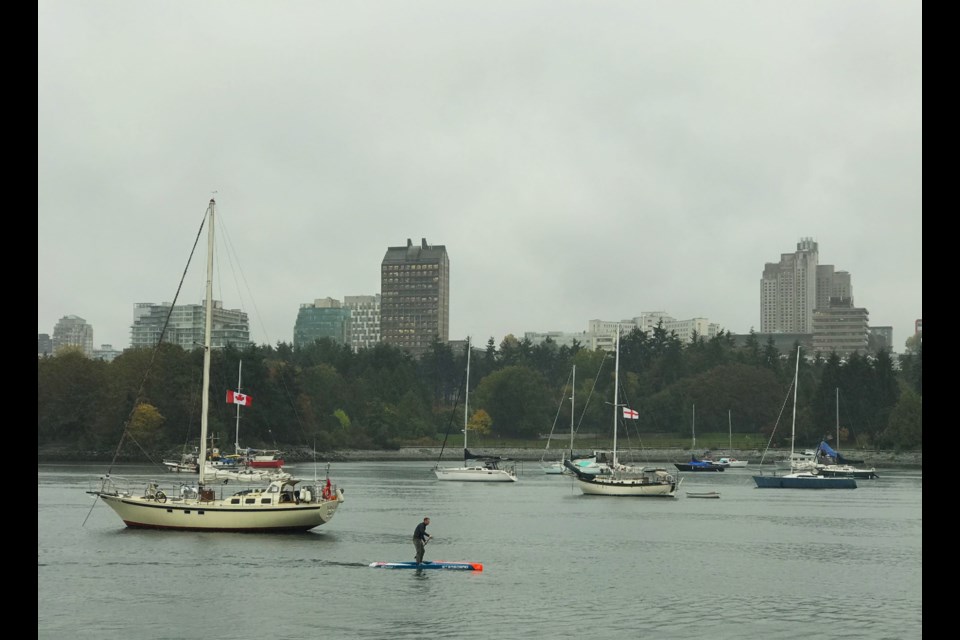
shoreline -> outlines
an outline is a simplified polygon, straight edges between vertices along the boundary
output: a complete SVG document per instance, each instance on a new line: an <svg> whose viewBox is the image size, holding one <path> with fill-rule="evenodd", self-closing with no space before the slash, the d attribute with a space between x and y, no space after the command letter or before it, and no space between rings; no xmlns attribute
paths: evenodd
<svg viewBox="0 0 960 640"><path fill-rule="evenodd" d="M330 461L418 461L459 462L463 460L458 451L445 450L440 458L441 447L407 447L392 451L345 450L332 452L325 456ZM862 467L895 467L922 468L922 451L906 452L863 450L850 455L863 460ZM646 449L641 452L623 451L624 460L636 463L672 463L690 460L690 451L685 449ZM520 462L538 462L544 458L544 449L518 448L485 448L481 453L500 456ZM727 452L713 452L713 458L732 457L747 461L752 466L759 466L764 452L733 450ZM764 466L778 458L785 457L787 452L778 451L764 457ZM563 451L556 451L545 459L552 461L560 458Z"/></svg>
<svg viewBox="0 0 960 640"><path fill-rule="evenodd" d="M317 461L326 462L431 461L456 464L463 460L459 449L443 449L439 447L403 447L393 450L338 450L316 453L306 448L297 447L285 451L285 460L290 463ZM858 450L850 455L865 462L854 466L881 468L886 467L922 468L922 451L901 452L877 450ZM38 463L77 463L110 462L114 455L95 451L79 452L58 448L38 451ZM633 451L622 451L624 461L637 464L650 463L670 463L683 462L690 459L690 451L685 449L645 449L641 452ZM555 450L545 457L544 448L503 448L489 447L475 453L489 455L496 455L519 462L538 462L544 459L555 461L562 455L562 450ZM732 450L727 452L714 451L714 458L725 456L748 461L749 465L759 467L763 452L755 450ZM785 456L788 452L777 450L764 457L764 465ZM134 462L151 463L143 458L134 459L130 456L120 456L116 462Z"/></svg>

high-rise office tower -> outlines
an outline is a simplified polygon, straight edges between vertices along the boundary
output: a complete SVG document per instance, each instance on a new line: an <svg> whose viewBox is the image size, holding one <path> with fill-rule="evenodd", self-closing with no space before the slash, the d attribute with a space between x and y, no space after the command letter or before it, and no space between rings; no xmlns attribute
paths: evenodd
<svg viewBox="0 0 960 640"><path fill-rule="evenodd" d="M38 357L49 356L53 355L53 341L49 334L38 334Z"/></svg>
<svg viewBox="0 0 960 640"><path fill-rule="evenodd" d="M779 263L766 263L761 282L761 333L788 333L813 334L813 312L817 308L818 244L809 238L805 238L798 242L796 252L789 254L782 254Z"/></svg>
<svg viewBox="0 0 960 640"><path fill-rule="evenodd" d="M415 245L408 238L406 246L388 247L381 265L381 314L380 327L381 341L404 349L417 357L429 350L435 339L446 343L449 338L449 260L445 245L429 245L424 237L419 245Z"/></svg>
<svg viewBox="0 0 960 640"><path fill-rule="evenodd" d="M817 265L817 297L816 309L828 309L833 305L832 300L836 298L841 298L847 300L852 300L853 296L851 278L849 273L845 271L836 271L833 265Z"/></svg>
<svg viewBox="0 0 960 640"><path fill-rule="evenodd" d="M311 345L318 339L327 338L340 345L348 344L348 337L350 330L350 310L343 307L340 301L327 297L322 299L317 299L312 303L301 303L295 323L293 343L295 347L305 347Z"/></svg>
<svg viewBox="0 0 960 640"><path fill-rule="evenodd" d="M55 326L52 341L54 353L65 347L77 347L88 357L92 356L93 350L93 328L84 319L74 315L69 315L61 318Z"/></svg>
<svg viewBox="0 0 960 640"><path fill-rule="evenodd" d="M836 353L845 358L855 352L866 353L869 346L868 310L854 306L851 275L847 272L835 270L834 265L819 265L818 244L809 238L802 238L793 254L782 254L779 263L766 263L761 283L761 333L811 334L813 351L823 354Z"/></svg>

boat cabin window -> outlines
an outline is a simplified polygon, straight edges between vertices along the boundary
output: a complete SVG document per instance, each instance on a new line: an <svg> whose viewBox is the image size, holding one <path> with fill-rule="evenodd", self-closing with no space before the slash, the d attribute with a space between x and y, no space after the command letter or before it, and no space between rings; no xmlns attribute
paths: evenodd
<svg viewBox="0 0 960 640"><path fill-rule="evenodd" d="M272 498L266 497L261 499L261 504L271 504L272 502ZM250 503L254 502L252 499Z"/></svg>
<svg viewBox="0 0 960 640"><path fill-rule="evenodd" d="M244 500L245 504L256 504L256 498L250 497L249 497Z"/></svg>

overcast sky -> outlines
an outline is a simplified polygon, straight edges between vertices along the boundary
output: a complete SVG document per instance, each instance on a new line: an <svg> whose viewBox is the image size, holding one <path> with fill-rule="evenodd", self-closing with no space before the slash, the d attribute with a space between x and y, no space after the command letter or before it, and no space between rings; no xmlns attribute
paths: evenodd
<svg viewBox="0 0 960 640"><path fill-rule="evenodd" d="M38 0L38 333L50 333L63 315L79 315L94 327L94 345L128 346L134 303L172 301L209 198L216 192L219 237L236 253L236 265L219 253L216 298L250 313L252 339L258 343L290 342L299 305L319 298L380 293L379 268L387 247L422 241L446 246L451 262L450 338L481 342L527 331L584 331L590 319L617 320L661 310L678 319L704 317L737 334L760 329L760 281L764 266L809 237L819 243L820 262L851 273L855 306L868 308L871 326L892 326L897 353L922 315L922 3L908 0L708 1L278 1L131 2L127 0ZM203 297L202 249L181 292L178 304L199 304Z"/></svg>

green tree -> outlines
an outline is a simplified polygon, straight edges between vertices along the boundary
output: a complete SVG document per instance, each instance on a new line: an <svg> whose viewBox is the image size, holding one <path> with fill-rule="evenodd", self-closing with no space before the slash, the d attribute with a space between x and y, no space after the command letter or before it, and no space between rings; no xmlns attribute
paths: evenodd
<svg viewBox="0 0 960 640"><path fill-rule="evenodd" d="M533 437L548 429L552 416L553 402L552 395L542 375L526 366L510 366L484 378L477 387L475 395L471 393L471 398L476 398L476 406L485 410L491 416L493 432L501 436L514 437Z"/></svg>
<svg viewBox="0 0 960 640"><path fill-rule="evenodd" d="M141 448L148 452L154 450L160 438L162 426L165 420L156 407L145 403L137 405L131 416L128 426L128 433Z"/></svg>
<svg viewBox="0 0 960 640"><path fill-rule="evenodd" d="M478 409L472 413L469 419L467 428L481 435L489 435L492 431L492 419L488 413L482 409Z"/></svg>
<svg viewBox="0 0 960 640"><path fill-rule="evenodd" d="M896 406L891 413L889 425L880 438L882 446L895 448L899 450L918 448L922 447L922 398L908 389L902 393Z"/></svg>
<svg viewBox="0 0 960 640"><path fill-rule="evenodd" d="M922 343L920 343L915 350L904 355L900 356L900 364L901 378L912 391L922 396Z"/></svg>

